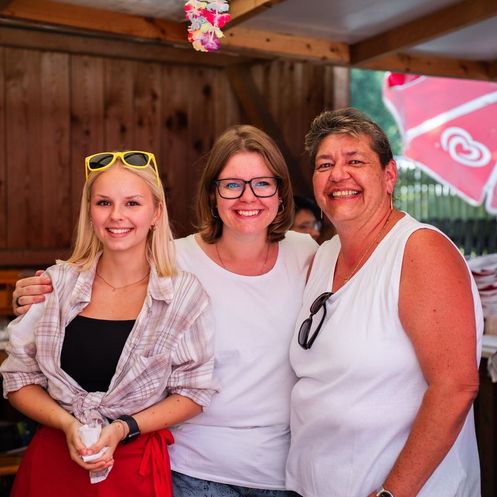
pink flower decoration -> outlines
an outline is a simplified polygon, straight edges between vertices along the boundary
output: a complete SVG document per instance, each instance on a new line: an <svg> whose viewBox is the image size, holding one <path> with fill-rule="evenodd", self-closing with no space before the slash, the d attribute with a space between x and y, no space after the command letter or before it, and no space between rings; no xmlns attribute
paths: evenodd
<svg viewBox="0 0 497 497"><path fill-rule="evenodd" d="M227 0L202 1L200 0L187 0L184 8L187 20L191 22L188 28L188 39L192 44L195 50L208 52L217 50L220 45L220 39L223 35L221 30L231 18L228 13L229 7Z"/></svg>

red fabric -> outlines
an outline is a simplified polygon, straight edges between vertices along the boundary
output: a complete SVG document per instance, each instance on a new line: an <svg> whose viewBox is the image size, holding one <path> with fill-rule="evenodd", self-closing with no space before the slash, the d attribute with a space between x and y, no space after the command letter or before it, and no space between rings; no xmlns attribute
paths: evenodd
<svg viewBox="0 0 497 497"><path fill-rule="evenodd" d="M413 160L430 175L438 181L455 189L462 198L474 205L481 205L485 199L487 211L497 214L497 127L495 123L495 117L497 110L497 84L493 82L419 76L414 76L392 73L385 78L383 89L383 98L387 106L391 110L403 133L403 154Z"/></svg>
<svg viewBox="0 0 497 497"><path fill-rule="evenodd" d="M114 453L115 464L105 481L95 484L90 484L89 473L74 462L70 458L63 432L48 427L40 427L35 435L24 456L13 486L11 497L151 497L172 497L172 488L171 473L167 446L175 441L168 430L163 430L146 435L142 435L128 444L120 444Z"/></svg>

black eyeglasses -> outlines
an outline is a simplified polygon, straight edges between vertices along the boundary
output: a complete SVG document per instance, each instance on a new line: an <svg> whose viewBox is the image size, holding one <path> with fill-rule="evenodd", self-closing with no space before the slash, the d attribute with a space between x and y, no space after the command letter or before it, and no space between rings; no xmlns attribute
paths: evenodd
<svg viewBox="0 0 497 497"><path fill-rule="evenodd" d="M306 350L310 349L317 337L326 317L326 302L333 294L333 292L324 292L316 298L310 307L310 316L302 322L298 335L298 342L300 346ZM309 334L312 326L313 316L323 307L323 315L316 329L309 339Z"/></svg>
<svg viewBox="0 0 497 497"><path fill-rule="evenodd" d="M256 177L249 180L245 180L237 178L228 178L215 180L214 183L220 196L225 199L236 199L241 197L246 189L246 185L249 184L254 196L261 198L266 198L274 196L278 189L280 183L280 179L276 177Z"/></svg>

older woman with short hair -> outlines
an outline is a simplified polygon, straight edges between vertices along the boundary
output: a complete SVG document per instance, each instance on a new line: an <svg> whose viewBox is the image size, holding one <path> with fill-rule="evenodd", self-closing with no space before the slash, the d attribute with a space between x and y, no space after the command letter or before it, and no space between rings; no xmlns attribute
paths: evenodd
<svg viewBox="0 0 497 497"><path fill-rule="evenodd" d="M320 207L336 228L337 235L320 247L315 258L291 346L291 363L299 379L292 392L291 419L292 442L287 465L287 486L306 497L478 497L480 493L479 466L473 419L472 404L478 390L478 371L483 325L482 312L477 290L466 264L456 247L439 231L393 208L393 196L397 172L387 137L375 123L353 108L325 112L315 119L306 138L306 145L314 169L313 180L315 197Z"/></svg>

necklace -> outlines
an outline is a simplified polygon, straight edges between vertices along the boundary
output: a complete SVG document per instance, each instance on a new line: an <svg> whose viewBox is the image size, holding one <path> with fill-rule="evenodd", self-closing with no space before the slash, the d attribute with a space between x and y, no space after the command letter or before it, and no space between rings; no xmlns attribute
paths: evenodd
<svg viewBox="0 0 497 497"><path fill-rule="evenodd" d="M367 247L365 251L361 255L358 261L351 272L348 277L343 280L344 284L348 282L356 272L363 261L365 257L373 246L378 243L384 230L388 224L394 209L391 209L386 221L380 230L378 234Z"/></svg>
<svg viewBox="0 0 497 497"><path fill-rule="evenodd" d="M266 242L267 246L265 258L263 263L257 275L259 275L263 274L263 272L266 266L268 260L270 247L270 244ZM220 254L218 246L218 242L216 242L215 247L217 256L221 264L224 269L228 270Z"/></svg>
<svg viewBox="0 0 497 497"><path fill-rule="evenodd" d="M111 288L113 292L117 290L119 290L133 286L138 284L145 280L149 275L150 273L149 271L144 277L137 281L123 286L117 287L116 287L112 285L107 281L97 272L96 271L96 276L100 278L103 282Z"/></svg>

